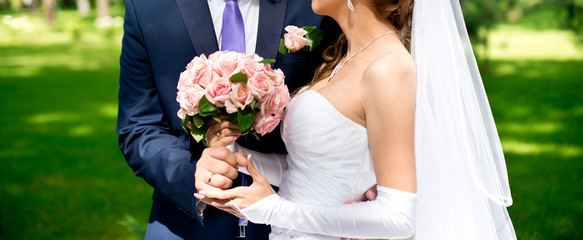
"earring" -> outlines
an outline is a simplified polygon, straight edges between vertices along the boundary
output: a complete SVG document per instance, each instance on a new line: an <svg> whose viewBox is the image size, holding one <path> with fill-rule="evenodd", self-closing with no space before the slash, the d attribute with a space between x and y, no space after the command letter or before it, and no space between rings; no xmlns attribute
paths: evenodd
<svg viewBox="0 0 583 240"><path fill-rule="evenodd" d="M354 7L351 1L352 0L347 0L347 5L350 11L353 12L354 11Z"/></svg>

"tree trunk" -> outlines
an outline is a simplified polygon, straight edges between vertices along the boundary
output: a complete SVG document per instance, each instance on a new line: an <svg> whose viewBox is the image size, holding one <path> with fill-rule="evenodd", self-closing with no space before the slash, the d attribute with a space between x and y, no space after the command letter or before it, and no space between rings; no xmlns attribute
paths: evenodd
<svg viewBox="0 0 583 240"><path fill-rule="evenodd" d="M90 4L89 0L77 0L77 6L79 15L84 18L88 16L90 12Z"/></svg>
<svg viewBox="0 0 583 240"><path fill-rule="evenodd" d="M109 0L96 0L97 10L97 17L101 18L102 17L109 16Z"/></svg>
<svg viewBox="0 0 583 240"><path fill-rule="evenodd" d="M56 0L43 0L42 2L43 8L45 12L46 20L49 25L52 25L54 21L54 17L56 5Z"/></svg>

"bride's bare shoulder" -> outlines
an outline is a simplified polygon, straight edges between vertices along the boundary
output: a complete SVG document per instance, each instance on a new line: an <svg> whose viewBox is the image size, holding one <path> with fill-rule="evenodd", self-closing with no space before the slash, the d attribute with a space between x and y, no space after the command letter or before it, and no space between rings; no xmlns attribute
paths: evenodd
<svg viewBox="0 0 583 240"><path fill-rule="evenodd" d="M403 84L404 83L408 84L416 82L416 66L411 55L407 52L398 52L387 54L378 58L371 62L365 71L363 77L364 85L369 85L369 87L383 87L381 85Z"/></svg>

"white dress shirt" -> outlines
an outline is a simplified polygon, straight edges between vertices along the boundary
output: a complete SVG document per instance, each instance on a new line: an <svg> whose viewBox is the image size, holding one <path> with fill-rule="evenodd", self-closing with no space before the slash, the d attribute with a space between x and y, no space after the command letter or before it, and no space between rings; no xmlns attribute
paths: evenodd
<svg viewBox="0 0 583 240"><path fill-rule="evenodd" d="M245 32L245 42L246 54L251 54L255 53L255 51L257 40L258 25L259 19L259 0L238 0L238 5L242 15L244 24ZM223 12L226 5L226 0L208 0L208 3L213 24L219 48L220 48L222 39L222 32Z"/></svg>

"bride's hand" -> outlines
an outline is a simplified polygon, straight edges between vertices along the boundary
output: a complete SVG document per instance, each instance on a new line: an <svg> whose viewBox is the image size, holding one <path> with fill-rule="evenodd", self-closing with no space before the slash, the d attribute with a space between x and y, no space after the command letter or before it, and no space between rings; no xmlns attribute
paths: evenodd
<svg viewBox="0 0 583 240"><path fill-rule="evenodd" d="M216 120L211 120L207 123L210 127L206 134L206 140L210 147L221 147L226 146L231 143L235 142L240 135L239 129L237 124L229 122L228 116L220 115L221 122L219 124Z"/></svg>
<svg viewBox="0 0 583 240"><path fill-rule="evenodd" d="M228 190L211 190L201 191L194 195L195 197L204 202L218 208L229 207L238 210L246 208L255 203L275 193L275 192L265 177L259 173L252 162L249 154L247 161L241 161L238 159L239 164L243 163L247 163L246 167L253 180L253 184L248 187L238 187ZM242 154L238 154L238 158L242 158Z"/></svg>

